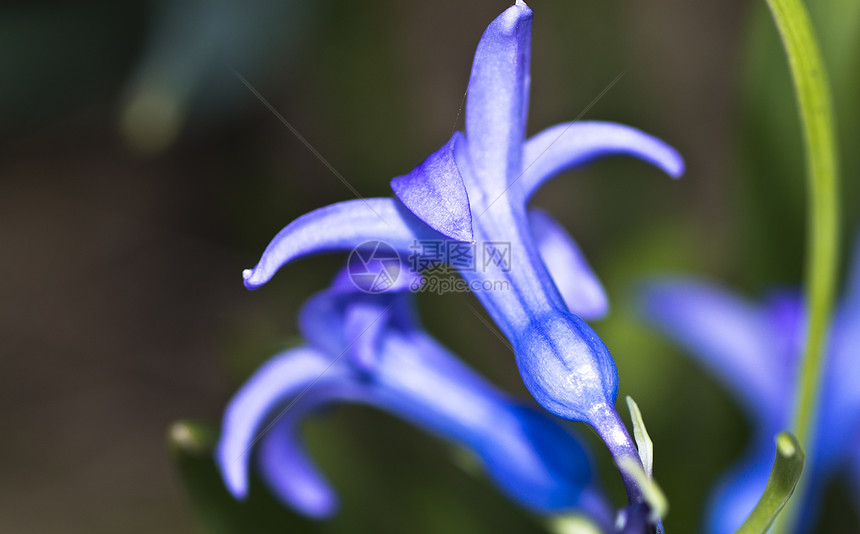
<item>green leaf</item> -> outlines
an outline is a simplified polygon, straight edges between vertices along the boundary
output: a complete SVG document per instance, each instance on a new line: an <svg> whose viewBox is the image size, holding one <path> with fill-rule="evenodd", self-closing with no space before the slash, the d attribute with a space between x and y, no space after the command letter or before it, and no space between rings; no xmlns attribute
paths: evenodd
<svg viewBox="0 0 860 534"><path fill-rule="evenodd" d="M735 534L766 534L793 493L803 471L805 455L797 439L791 434L787 432L781 432L776 439L777 453L772 470L763 494L756 506L742 525Z"/></svg>
<svg viewBox="0 0 860 534"><path fill-rule="evenodd" d="M633 400L631 396L627 396L626 398L633 425L634 437L645 472L649 478L653 476L653 443L646 429L642 415L637 403Z"/></svg>

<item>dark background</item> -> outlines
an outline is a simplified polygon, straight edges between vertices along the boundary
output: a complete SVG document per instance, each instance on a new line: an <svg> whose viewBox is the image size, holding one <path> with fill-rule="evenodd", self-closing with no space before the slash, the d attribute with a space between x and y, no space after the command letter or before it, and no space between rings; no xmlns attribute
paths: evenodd
<svg viewBox="0 0 860 534"><path fill-rule="evenodd" d="M241 270L254 264L271 237L295 216L353 195L232 74L239 71L365 197L388 195L390 178L407 172L447 139L457 119L476 43L485 26L509 4L503 1L325 2L6 3L0 14L0 331L0 422L0 532L193 532L198 524L164 438L170 422L186 416L217 424L227 399L255 367L296 335L296 309L309 294L325 286L343 257L319 257L288 266L266 287L253 293L242 288ZM616 158L557 178L533 200L559 218L578 240L607 288L613 308L610 318L593 324L617 358L623 395L636 397L655 443L656 475L672 502L666 525L673 532L695 532L712 482L743 450L749 432L744 414L724 390L683 353L645 328L632 307L631 288L645 276L668 271L696 272L717 278L755 297L774 285L795 285L801 280L805 210L802 148L787 66L764 2L554 2L535 0L530 133L577 116L621 71L625 75L583 118L625 122L659 136L682 151L688 173L676 183L641 162ZM537 522L505 500L450 448L387 416L361 408L343 407L307 425L310 447L342 497L343 511L333 522L315 525L278 508L256 484L250 505L219 508L255 522L241 531L486 532L541 531ZM857 225L860 62L855 2L829 0L813 6L833 84L842 144L846 243ZM526 396L509 350L465 306L479 307L470 295L421 296L420 306L429 331L512 394ZM822 532L857 530L855 514L840 484L829 490ZM605 486L621 503L622 487L602 445L590 436Z"/></svg>

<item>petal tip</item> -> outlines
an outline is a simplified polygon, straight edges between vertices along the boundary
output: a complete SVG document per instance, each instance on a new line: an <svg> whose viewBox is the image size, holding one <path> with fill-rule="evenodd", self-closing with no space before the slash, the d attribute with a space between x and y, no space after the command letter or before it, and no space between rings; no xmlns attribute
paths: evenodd
<svg viewBox="0 0 860 534"><path fill-rule="evenodd" d="M576 314L586 321L591 321L604 319L609 314L610 308L608 301L604 296L603 298L597 299L593 302L589 303L588 307L583 312Z"/></svg>
<svg viewBox="0 0 860 534"><path fill-rule="evenodd" d="M517 36L520 32L529 28L533 17L533 12L524 2L518 2L502 12L499 16L487 30L493 29L498 36L513 37Z"/></svg>
<svg viewBox="0 0 860 534"><path fill-rule="evenodd" d="M446 237L460 241L471 242L473 238L472 217L468 194L455 157L455 149L464 139L460 132L455 132L448 143L425 159L422 163L408 174L391 179L390 185L397 199L413 214L432 229Z"/></svg>
<svg viewBox="0 0 860 534"><path fill-rule="evenodd" d="M314 519L321 520L329 519L335 515L339 507L338 499L333 495L327 492L320 493L322 494L309 495L305 495L301 503L296 503L305 515Z"/></svg>
<svg viewBox="0 0 860 534"><path fill-rule="evenodd" d="M247 483L243 480L237 483L236 481L227 480L226 485L229 491L234 498L238 500L243 501L247 499L248 493Z"/></svg>
<svg viewBox="0 0 860 534"><path fill-rule="evenodd" d="M645 152L643 152L645 159L650 159L651 163L658 167L673 179L678 179L685 173L685 163L683 158L678 151L667 143L655 137L643 133L643 135L652 140L654 144L652 154L649 158Z"/></svg>
<svg viewBox="0 0 860 534"><path fill-rule="evenodd" d="M529 6L522 0L516 0L513 5L507 8L488 26L487 30L497 35L505 35L512 36L517 34L521 27L521 23L530 21L533 15L533 13ZM488 36L486 32L484 36Z"/></svg>
<svg viewBox="0 0 860 534"><path fill-rule="evenodd" d="M216 464L220 470L225 487L234 498L238 500L246 500L248 492L247 469L245 463L239 458L235 457L231 454L230 447L226 445L222 442L216 453Z"/></svg>
<svg viewBox="0 0 860 534"><path fill-rule="evenodd" d="M265 284L266 280L264 278L256 268L252 269L246 269L242 271L243 282L246 288L250 290L254 290L260 287Z"/></svg>
<svg viewBox="0 0 860 534"><path fill-rule="evenodd" d="M684 160L678 152L672 149L672 156L665 166L665 169L668 175L673 179L678 179L682 177L686 169Z"/></svg>
<svg viewBox="0 0 860 534"><path fill-rule="evenodd" d="M533 12L524 0L516 0L513 5L508 8L503 14L504 16L509 17L509 21L515 23L524 18L533 16Z"/></svg>
<svg viewBox="0 0 860 534"><path fill-rule="evenodd" d="M607 295L603 286L592 272L590 277L584 277L580 282L580 286L579 290L575 295L571 294L569 306L570 310L581 318L587 321L604 319L609 313L609 300Z"/></svg>
<svg viewBox="0 0 860 534"><path fill-rule="evenodd" d="M458 241L470 243L474 243L474 236L470 220L468 225L462 225L451 228L449 232L442 234Z"/></svg>

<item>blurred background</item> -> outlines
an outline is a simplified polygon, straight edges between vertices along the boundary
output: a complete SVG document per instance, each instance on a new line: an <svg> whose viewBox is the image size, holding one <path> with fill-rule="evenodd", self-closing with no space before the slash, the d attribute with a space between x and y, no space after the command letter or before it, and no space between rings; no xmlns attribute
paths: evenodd
<svg viewBox="0 0 860 534"><path fill-rule="evenodd" d="M512 506L449 447L390 417L364 408L340 407L307 424L308 446L342 497L342 511L332 522L312 523L280 508L256 482L249 504L231 502L207 458L188 463L202 482L189 495L164 438L172 420L190 417L217 425L227 399L258 365L296 336L296 313L303 299L326 285L344 257L318 257L289 266L262 290L245 291L240 278L282 226L310 210L353 195L234 75L240 73L365 197L389 195L388 180L410 170L449 137L459 115L475 45L487 24L508 5L508 1L352 2L344 1L179 2L5 3L0 18L0 293L0 421L0 532L198 532L216 522L224 532L541 532L538 521ZM648 275L669 272L703 273L757 297L775 285L796 285L801 279L805 213L802 145L787 65L764 2L554 2L534 0L530 133L577 116L621 72L625 75L583 118L619 121L641 128L677 147L687 160L687 175L676 183L641 162L614 158L557 178L532 202L550 211L577 238L609 292L613 313L593 325L617 358L621 394L636 397L655 443L655 474L672 502L666 525L671 532L696 532L711 484L743 451L749 432L745 416L723 388L681 351L646 328L633 308L632 288ZM845 244L859 225L860 14L857 0L825 0L811 6L830 71L841 138ZM471 295L420 295L420 309L429 331L508 392L527 397L509 351L465 305L479 306ZM858 532L857 516L843 485L829 487L821 532ZM577 429L591 440L604 485L620 504L624 490L605 450L585 427ZM202 486L216 504L206 521L194 505Z"/></svg>

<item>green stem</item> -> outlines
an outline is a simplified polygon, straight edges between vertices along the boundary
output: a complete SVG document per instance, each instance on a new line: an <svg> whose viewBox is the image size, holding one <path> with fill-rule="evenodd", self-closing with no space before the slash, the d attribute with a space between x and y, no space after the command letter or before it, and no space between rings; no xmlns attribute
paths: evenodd
<svg viewBox="0 0 860 534"><path fill-rule="evenodd" d="M795 437L786 432L782 432L776 437L777 452L773 467L764 492L758 503L743 524L734 534L766 534L783 508L789 500L794 491L803 471L805 456Z"/></svg>
<svg viewBox="0 0 860 534"><path fill-rule="evenodd" d="M816 454L812 447L820 381L824 364L824 347L835 295L838 258L839 220L837 194L838 176L835 132L828 79L810 18L802 0L766 0L774 18L787 54L794 83L804 135L809 191L808 199L806 264L805 269L805 294L808 310L806 346L798 375L793 428L799 442L809 455ZM798 491L802 495L794 501L801 502L805 487L802 481ZM780 521L779 527L787 527L794 521Z"/></svg>

